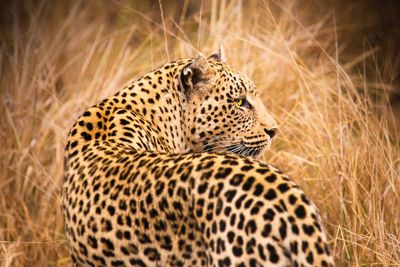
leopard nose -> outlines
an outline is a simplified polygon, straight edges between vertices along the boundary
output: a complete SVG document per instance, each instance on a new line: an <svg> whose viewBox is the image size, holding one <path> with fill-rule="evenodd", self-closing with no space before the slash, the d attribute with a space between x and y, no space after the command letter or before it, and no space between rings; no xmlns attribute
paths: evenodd
<svg viewBox="0 0 400 267"><path fill-rule="evenodd" d="M271 139L276 135L277 129L278 128L272 128L270 129L264 128L264 132L268 135L269 135Z"/></svg>

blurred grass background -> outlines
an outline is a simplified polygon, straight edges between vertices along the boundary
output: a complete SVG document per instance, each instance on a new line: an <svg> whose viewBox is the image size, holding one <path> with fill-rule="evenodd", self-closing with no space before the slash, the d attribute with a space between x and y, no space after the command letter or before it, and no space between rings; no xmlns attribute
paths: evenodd
<svg viewBox="0 0 400 267"><path fill-rule="evenodd" d="M252 78L258 87L267 107L279 121L280 129L272 148L265 156L265 160L287 172L297 181L318 206L329 234L329 239L338 266L400 266L400 188L399 29L397 19L400 12L395 1L275 1L173 1L169 0L153 1L122 0L118 1L21 1L1 2L0 19L0 264L4 266L70 266L60 210L60 188L63 177L63 149L67 132L79 114L98 101L114 93L129 81L170 60L197 55L198 51L208 54L215 52L219 44L224 45L229 63Z"/></svg>

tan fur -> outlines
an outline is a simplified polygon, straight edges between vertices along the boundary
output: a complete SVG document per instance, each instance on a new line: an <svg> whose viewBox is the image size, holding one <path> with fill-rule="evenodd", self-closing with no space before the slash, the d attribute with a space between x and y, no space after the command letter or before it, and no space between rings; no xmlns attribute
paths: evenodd
<svg viewBox="0 0 400 267"><path fill-rule="evenodd" d="M275 168L255 160L269 145L277 125L271 114L267 112L250 80L233 70L218 57L202 57L173 62L145 75L122 90L85 111L69 132L65 153L65 179L62 192L62 207L71 255L76 266L331 266L332 260L317 210L295 183Z"/></svg>

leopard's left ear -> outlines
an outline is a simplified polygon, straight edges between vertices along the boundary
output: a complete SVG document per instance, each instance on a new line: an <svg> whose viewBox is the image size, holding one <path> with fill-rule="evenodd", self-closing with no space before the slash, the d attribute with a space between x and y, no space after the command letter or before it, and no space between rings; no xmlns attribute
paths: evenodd
<svg viewBox="0 0 400 267"><path fill-rule="evenodd" d="M189 95L193 92L196 85L207 80L209 77L210 67L207 58L203 54L199 53L199 56L195 59L189 64L183 68L180 77L181 84L186 94Z"/></svg>
<svg viewBox="0 0 400 267"><path fill-rule="evenodd" d="M212 55L207 58L210 60L215 60L219 62L226 62L225 51L222 45L219 45L219 48L218 53Z"/></svg>

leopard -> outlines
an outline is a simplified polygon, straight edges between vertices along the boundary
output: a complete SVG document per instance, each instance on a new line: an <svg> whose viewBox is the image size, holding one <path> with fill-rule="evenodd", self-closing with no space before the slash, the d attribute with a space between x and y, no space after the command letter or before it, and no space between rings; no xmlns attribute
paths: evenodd
<svg viewBox="0 0 400 267"><path fill-rule="evenodd" d="M66 237L73 266L227 266L334 266L333 259L318 209L294 180L275 167L263 161L262 156L270 146L278 128L276 120L266 108L253 82L245 75L228 65L222 51L207 57L203 55L169 62L131 82L113 95L90 107L79 116L69 132L65 146L64 169L61 202Z"/></svg>

